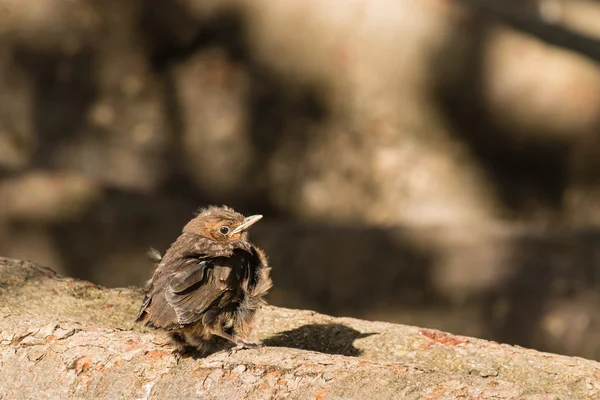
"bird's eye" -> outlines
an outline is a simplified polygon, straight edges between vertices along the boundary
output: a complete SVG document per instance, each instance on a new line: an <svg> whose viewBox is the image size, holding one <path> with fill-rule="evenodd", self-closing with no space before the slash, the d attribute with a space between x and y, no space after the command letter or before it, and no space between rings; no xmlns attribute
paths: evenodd
<svg viewBox="0 0 600 400"><path fill-rule="evenodd" d="M230 230L229 229L229 228L225 226L221 226L223 227L220 227L219 232L224 235L228 234Z"/></svg>

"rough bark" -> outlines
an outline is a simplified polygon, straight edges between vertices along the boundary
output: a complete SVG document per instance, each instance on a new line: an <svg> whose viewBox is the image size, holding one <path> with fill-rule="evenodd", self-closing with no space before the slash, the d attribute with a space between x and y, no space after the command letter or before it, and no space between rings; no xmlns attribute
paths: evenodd
<svg viewBox="0 0 600 400"><path fill-rule="evenodd" d="M0 258L0 399L37 398L224 398L309 398L452 399L456 398L499 399L583 399L600 398L600 364L594 361L551 354L421 328L344 318L333 318L312 312L266 307L261 311L254 339L263 339L268 346L255 350L244 350L232 355L222 352L203 359L183 358L178 363L171 353L172 349L161 335L132 323L142 296L140 290L135 288L107 289L86 282L61 277L50 270L31 263Z"/></svg>

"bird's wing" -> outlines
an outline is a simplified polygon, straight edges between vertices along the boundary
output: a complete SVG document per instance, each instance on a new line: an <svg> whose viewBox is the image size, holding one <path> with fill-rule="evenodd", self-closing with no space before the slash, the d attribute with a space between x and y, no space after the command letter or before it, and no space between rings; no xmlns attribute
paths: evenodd
<svg viewBox="0 0 600 400"><path fill-rule="evenodd" d="M179 273L169 273L163 269L158 268L152 278L148 283L146 290L146 294L138 315L136 321L144 321L149 325L156 327L169 328L179 325L177 318L172 306L167 302L163 293L172 286L178 291L182 288L189 286L187 282L200 281L204 278L205 271L209 266L209 260L203 259L199 256L194 258L184 258L177 260L176 269L180 270Z"/></svg>
<svg viewBox="0 0 600 400"><path fill-rule="evenodd" d="M234 283L230 278L232 270L232 263L226 258L203 260L190 269L173 274L170 278L164 296L175 312L179 324L188 324L200 321L205 324L212 321L216 315L214 312L209 312L212 307L225 302L225 297L231 296L231 288Z"/></svg>
<svg viewBox="0 0 600 400"><path fill-rule="evenodd" d="M174 274L169 278L168 287L171 292L177 294L182 294L187 291L193 290L195 285L200 285L204 280L207 274L207 268L209 268L211 264L211 259L206 260L202 260L195 264L192 268Z"/></svg>
<svg viewBox="0 0 600 400"><path fill-rule="evenodd" d="M144 288L145 296L140 308L140 309L136 318L136 322L144 320L147 315L147 309L151 302L152 298L152 293L154 289L154 275L147 283ZM157 266L163 258L159 251L151 247L148 252L148 256L157 262Z"/></svg>

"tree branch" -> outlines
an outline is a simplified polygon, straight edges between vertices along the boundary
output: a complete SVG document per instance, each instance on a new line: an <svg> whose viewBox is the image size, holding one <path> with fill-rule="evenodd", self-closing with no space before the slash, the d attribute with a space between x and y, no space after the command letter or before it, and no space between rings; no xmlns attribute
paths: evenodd
<svg viewBox="0 0 600 400"><path fill-rule="evenodd" d="M559 25L546 22L531 13L521 10L517 10L512 6L501 0L457 0L458 2L466 5L480 12L490 18L495 19L516 29L534 36L550 44L568 49L574 51L595 61L600 61L600 40L596 38L579 33Z"/></svg>
<svg viewBox="0 0 600 400"><path fill-rule="evenodd" d="M255 350L245 350L232 355L222 352L203 359L184 358L177 363L164 337L133 322L141 297L139 289L107 289L85 282L61 277L49 270L31 263L0 258L0 399L32 398L224 398L371 398L390 399L455 398L534 399L546 398L600 398L600 364L594 361L551 354L413 327L343 318L334 318L310 312L268 307L261 310L254 339L263 339L268 346Z"/></svg>

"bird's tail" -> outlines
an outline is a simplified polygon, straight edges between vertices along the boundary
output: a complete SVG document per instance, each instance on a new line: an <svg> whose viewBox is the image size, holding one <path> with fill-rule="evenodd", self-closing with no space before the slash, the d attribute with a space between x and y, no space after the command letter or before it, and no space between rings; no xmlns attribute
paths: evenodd
<svg viewBox="0 0 600 400"><path fill-rule="evenodd" d="M148 253L147 253L150 258L158 262L159 262L162 260L162 256L160 252L154 248L151 247L148 251Z"/></svg>

